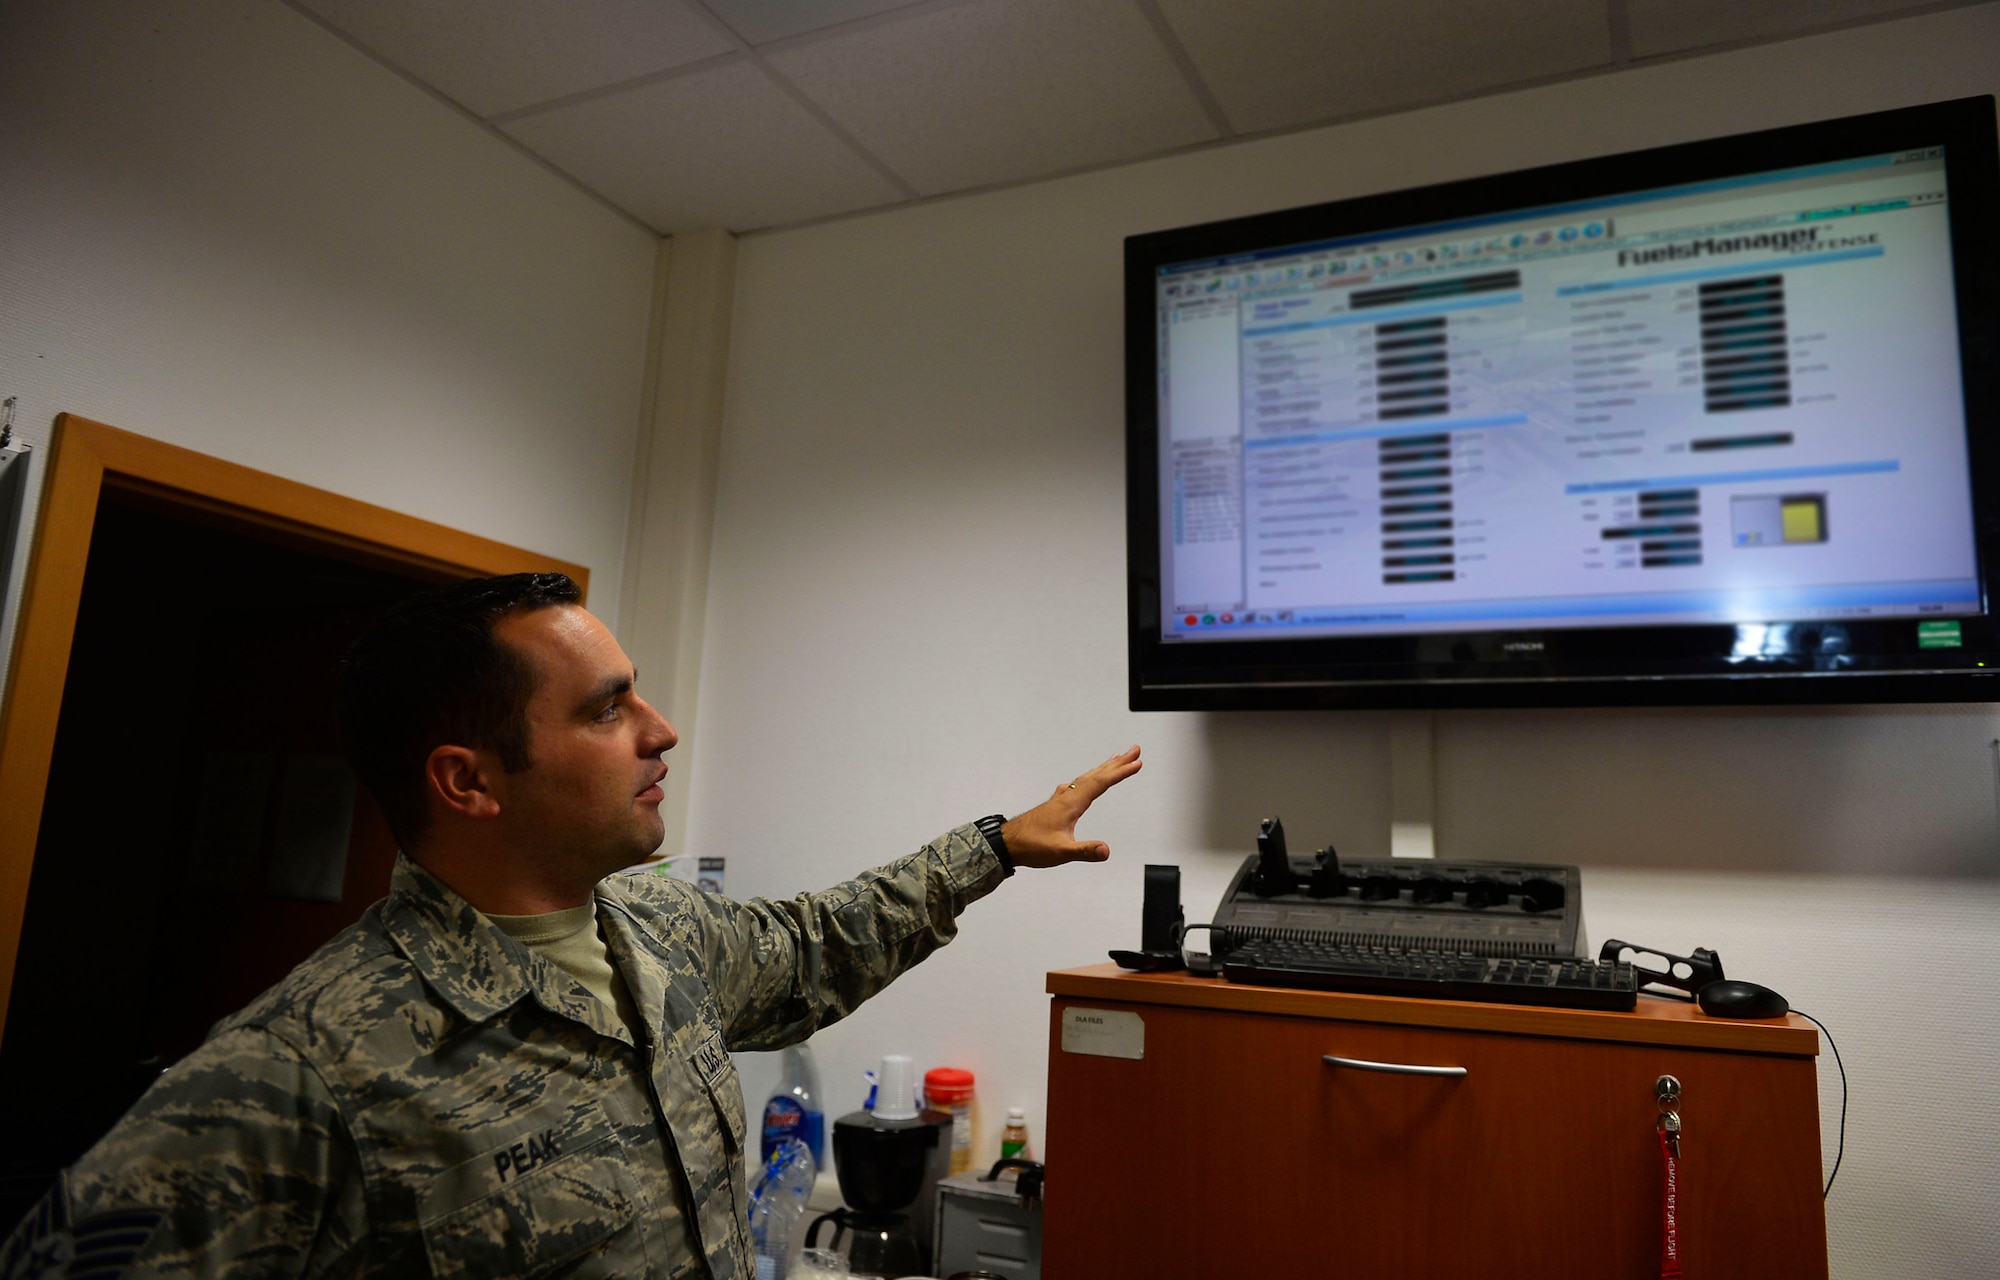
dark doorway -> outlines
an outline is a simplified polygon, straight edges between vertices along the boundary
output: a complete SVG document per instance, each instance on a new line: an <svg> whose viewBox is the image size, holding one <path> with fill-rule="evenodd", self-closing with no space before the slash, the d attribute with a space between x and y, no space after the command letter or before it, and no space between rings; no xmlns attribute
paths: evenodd
<svg viewBox="0 0 2000 1280"><path fill-rule="evenodd" d="M164 1068L198 1045L214 1022L243 1005L348 924L386 891L396 847L377 811L340 764L334 694L341 654L366 625L426 580L339 560L137 494L106 489L93 528L0 1056L0 1231L26 1213L59 1171L104 1134Z"/></svg>

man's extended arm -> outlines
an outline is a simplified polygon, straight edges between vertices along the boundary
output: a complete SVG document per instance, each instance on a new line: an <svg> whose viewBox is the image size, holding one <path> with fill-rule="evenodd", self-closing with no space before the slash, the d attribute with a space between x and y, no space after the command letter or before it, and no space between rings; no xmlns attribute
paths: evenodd
<svg viewBox="0 0 2000 1280"><path fill-rule="evenodd" d="M913 853L827 890L784 899L737 902L714 895L690 894L712 994L718 1005L725 1042L733 1050L770 1050L797 1042L844 1016L957 934L956 915L999 884L1005 873L978 829L968 823Z"/></svg>
<svg viewBox="0 0 2000 1280"><path fill-rule="evenodd" d="M778 901L760 899L741 903L711 895L695 895L697 926L729 1048L744 1050L772 1049L795 1043L845 1015L957 934L956 918L967 905L993 890L1007 874L978 828L968 823L912 854L824 891ZM1141 767L1136 746L1056 789L1050 800L1002 825L1008 856L1016 866L1039 868L1080 860L1101 861L1109 856L1108 845L1076 839L1074 825L1096 798Z"/></svg>

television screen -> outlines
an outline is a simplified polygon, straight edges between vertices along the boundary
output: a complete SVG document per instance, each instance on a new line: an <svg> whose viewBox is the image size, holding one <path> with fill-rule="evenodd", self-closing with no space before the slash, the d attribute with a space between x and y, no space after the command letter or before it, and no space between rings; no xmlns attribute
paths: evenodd
<svg viewBox="0 0 2000 1280"><path fill-rule="evenodd" d="M1988 601L1999 495L1993 476L1994 230L2000 226L1993 99L1980 98L1636 153L1135 237L1126 244L1133 707L1485 705L1991 698L1981 675L2000 666Z"/></svg>

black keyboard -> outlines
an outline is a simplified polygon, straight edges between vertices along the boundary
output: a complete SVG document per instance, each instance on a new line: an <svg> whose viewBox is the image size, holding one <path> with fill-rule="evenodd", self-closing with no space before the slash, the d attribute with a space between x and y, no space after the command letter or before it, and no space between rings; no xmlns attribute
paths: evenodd
<svg viewBox="0 0 2000 1280"><path fill-rule="evenodd" d="M1240 983L1430 998L1610 1010L1633 1010L1639 984L1632 964L1565 957L1535 958L1497 958L1315 941L1255 939L1237 943L1220 957L1224 977Z"/></svg>

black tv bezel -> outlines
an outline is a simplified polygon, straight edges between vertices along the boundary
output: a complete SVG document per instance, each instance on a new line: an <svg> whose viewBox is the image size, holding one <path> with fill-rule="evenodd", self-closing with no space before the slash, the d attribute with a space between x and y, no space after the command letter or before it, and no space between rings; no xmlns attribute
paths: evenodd
<svg viewBox="0 0 2000 1280"><path fill-rule="evenodd" d="M1125 243L1129 703L1133 710L1703 705L1986 701L2000 699L2000 632L1992 608L1994 566L2000 565L2000 448L1996 448L1995 368L2000 344L2000 169L1993 96L1988 95L1571 162L1132 236ZM1161 266L1375 233L1406 233L1428 225L1712 179L1943 144L1982 612L1962 619L1960 648L1919 649L1913 619L1845 621L1769 619L1793 625L1784 649L1746 659L1735 655L1736 624L1503 630L1354 637L1163 642L1160 602L1156 276Z"/></svg>

